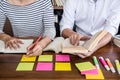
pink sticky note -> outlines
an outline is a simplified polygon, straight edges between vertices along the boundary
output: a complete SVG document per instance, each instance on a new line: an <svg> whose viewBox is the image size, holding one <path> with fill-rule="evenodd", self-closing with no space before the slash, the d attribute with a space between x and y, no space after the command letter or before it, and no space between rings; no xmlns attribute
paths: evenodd
<svg viewBox="0 0 120 80"><path fill-rule="evenodd" d="M56 61L70 61L70 56L68 55L56 55Z"/></svg>
<svg viewBox="0 0 120 80"><path fill-rule="evenodd" d="M40 62L37 64L36 71L52 71L53 67L53 63L47 63L49 62L44 63Z"/></svg>
<svg viewBox="0 0 120 80"><path fill-rule="evenodd" d="M90 70L82 71L81 74L98 74L98 70L97 69L94 69Z"/></svg>

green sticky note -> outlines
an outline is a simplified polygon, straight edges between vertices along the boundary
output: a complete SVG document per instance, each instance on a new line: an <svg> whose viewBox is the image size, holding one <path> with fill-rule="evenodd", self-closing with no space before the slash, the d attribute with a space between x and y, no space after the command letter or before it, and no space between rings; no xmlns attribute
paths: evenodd
<svg viewBox="0 0 120 80"><path fill-rule="evenodd" d="M94 69L95 69L95 67L92 63L88 62L83 62L81 63L77 63L75 64L77 68L81 71L89 70Z"/></svg>
<svg viewBox="0 0 120 80"><path fill-rule="evenodd" d="M34 63L21 63L23 62L19 63L16 69L16 71L32 71L33 69Z"/></svg>
<svg viewBox="0 0 120 80"><path fill-rule="evenodd" d="M53 59L53 55L40 55L38 59L38 61L52 61Z"/></svg>
<svg viewBox="0 0 120 80"><path fill-rule="evenodd" d="M26 57L26 55L23 55L21 59L21 61L35 61L36 59L36 57L34 56Z"/></svg>
<svg viewBox="0 0 120 80"><path fill-rule="evenodd" d="M61 63L56 62L55 65L55 71L71 71L71 67L70 63L66 62L67 63L59 62Z"/></svg>

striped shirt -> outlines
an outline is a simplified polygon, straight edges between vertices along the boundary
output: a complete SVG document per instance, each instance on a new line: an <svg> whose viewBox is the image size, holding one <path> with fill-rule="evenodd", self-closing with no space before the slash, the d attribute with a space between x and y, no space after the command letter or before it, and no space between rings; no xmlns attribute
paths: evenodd
<svg viewBox="0 0 120 80"><path fill-rule="evenodd" d="M14 36L19 37L35 36L39 36L41 34L45 36L49 36L52 40L55 36L56 31L55 33L54 19L53 12L53 7L51 3L51 0L38 0L35 2L34 3L23 6L14 5L10 3L6 0L0 0L0 33L4 33L3 30L4 22L5 24L6 17L9 19L12 26L13 31L14 35Z"/></svg>

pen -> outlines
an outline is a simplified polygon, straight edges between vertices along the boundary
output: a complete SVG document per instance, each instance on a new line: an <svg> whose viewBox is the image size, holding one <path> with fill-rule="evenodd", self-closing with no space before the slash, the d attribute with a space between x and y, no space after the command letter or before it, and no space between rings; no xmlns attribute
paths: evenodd
<svg viewBox="0 0 120 80"><path fill-rule="evenodd" d="M30 50L32 50L37 44L40 40L41 40L42 36L41 34L38 38L29 49Z"/></svg>
<svg viewBox="0 0 120 80"><path fill-rule="evenodd" d="M98 62L97 58L95 57L97 56L93 56L93 60L97 69L99 69L100 68Z"/></svg>
<svg viewBox="0 0 120 80"><path fill-rule="evenodd" d="M111 70L110 69L105 61L103 57L99 57L99 59L100 61L107 71Z"/></svg>
<svg viewBox="0 0 120 80"><path fill-rule="evenodd" d="M105 59L112 72L113 73L115 73L116 72L109 58L107 58Z"/></svg>
<svg viewBox="0 0 120 80"><path fill-rule="evenodd" d="M116 67L118 72L119 75L120 73L120 65L119 60L115 60Z"/></svg>

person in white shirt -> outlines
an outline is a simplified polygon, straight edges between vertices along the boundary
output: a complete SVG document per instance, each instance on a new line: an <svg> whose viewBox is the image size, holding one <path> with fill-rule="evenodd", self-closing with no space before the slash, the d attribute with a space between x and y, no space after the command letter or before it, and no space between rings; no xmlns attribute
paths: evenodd
<svg viewBox="0 0 120 80"><path fill-rule="evenodd" d="M64 5L63 15L62 19L60 23L61 35L66 38L68 37L70 38L70 42L74 45L77 45L79 41L83 39L84 40L92 38L90 37L92 36L99 31L103 30L107 30L108 31L108 35L107 33L98 44L96 48L91 52L87 52L89 53L87 55L79 54L80 53L76 54L82 58L88 57L88 56L92 55L95 51L104 46L111 41L111 38L116 34L117 34L120 21L120 0L66 0L65 4ZM76 25L76 31L73 31L73 26Z"/></svg>

